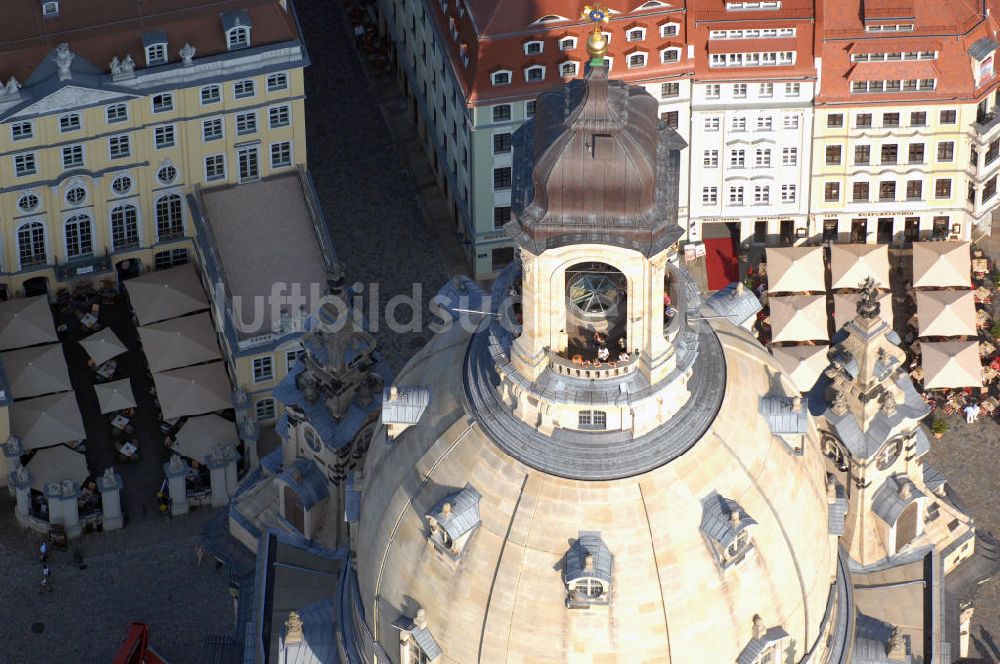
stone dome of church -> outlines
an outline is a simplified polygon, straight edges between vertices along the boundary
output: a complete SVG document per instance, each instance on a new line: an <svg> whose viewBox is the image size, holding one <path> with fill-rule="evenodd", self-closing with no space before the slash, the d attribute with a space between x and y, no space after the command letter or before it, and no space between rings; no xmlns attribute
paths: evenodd
<svg viewBox="0 0 1000 664"><path fill-rule="evenodd" d="M702 325L700 354L712 361L708 391L696 405L700 418L680 411L644 438L650 454L661 455L650 470L603 481L561 477L557 468L540 469L530 454L518 452L517 441L498 441L498 426L471 392L497 382L495 375L476 375L475 356L488 350L459 325L435 337L402 371L396 383L399 394L418 392L431 395L419 422L391 440L383 429L376 432L367 458L356 556L357 580L346 601L358 639L398 664L400 631L417 636L445 662L599 662L750 663L773 646L779 662L826 661L845 631L844 578L839 574L837 537L830 534L827 478L813 422L792 395L797 394L763 347L746 332L725 320ZM657 441L690 440L680 448L651 444ZM587 593L594 584L603 593L595 598ZM407 621L419 612L421 628ZM596 441L591 454L605 454Z"/></svg>

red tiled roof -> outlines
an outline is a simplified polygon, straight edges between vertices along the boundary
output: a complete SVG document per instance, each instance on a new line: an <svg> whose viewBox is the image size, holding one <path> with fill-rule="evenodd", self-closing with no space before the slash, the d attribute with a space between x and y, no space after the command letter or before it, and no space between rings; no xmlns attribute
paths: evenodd
<svg viewBox="0 0 1000 664"><path fill-rule="evenodd" d="M852 81L887 80L940 79L943 74L933 61L926 60L920 61L901 61L856 63L848 72L848 79Z"/></svg>
<svg viewBox="0 0 1000 664"><path fill-rule="evenodd" d="M60 43L66 42L75 53L105 70L113 57L123 58L129 52L141 68L143 61L142 33L154 30L165 31L169 42L169 57L171 62L179 61L178 50L186 41L196 47L198 57L226 52L227 46L220 16L223 12L247 10L252 25L251 40L253 45L299 40L294 18L274 0L62 0L58 17L42 18L40 0L4 0L0 23L0 79L5 80L12 75L22 81L28 77L46 55Z"/></svg>
<svg viewBox="0 0 1000 664"><path fill-rule="evenodd" d="M800 47L798 41L795 37L786 39L722 40L708 40L708 53L737 53L760 52L795 51Z"/></svg>

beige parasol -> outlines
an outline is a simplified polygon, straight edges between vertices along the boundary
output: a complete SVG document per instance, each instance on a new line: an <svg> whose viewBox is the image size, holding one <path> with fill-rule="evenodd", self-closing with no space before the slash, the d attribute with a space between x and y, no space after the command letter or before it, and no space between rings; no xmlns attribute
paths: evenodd
<svg viewBox="0 0 1000 664"><path fill-rule="evenodd" d="M913 242L913 284L914 288L927 287L971 287L971 259L969 242Z"/></svg>
<svg viewBox="0 0 1000 664"><path fill-rule="evenodd" d="M64 445L59 445L39 450L35 453L26 466L31 476L31 488L42 492L48 483L70 480L80 484L88 477L89 473L85 455L69 448Z"/></svg>
<svg viewBox="0 0 1000 664"><path fill-rule="evenodd" d="M140 325L173 318L208 308L208 303L200 281L192 265L187 264L170 269L157 271L125 281L132 308Z"/></svg>
<svg viewBox="0 0 1000 664"><path fill-rule="evenodd" d="M776 346L772 347L772 353L775 360L784 373L789 377L800 392L810 391L829 364L827 353L830 347L825 344L814 345Z"/></svg>
<svg viewBox="0 0 1000 664"><path fill-rule="evenodd" d="M0 354L0 360L6 372L13 398L20 399L67 391L72 389L67 366L61 344L46 345L9 351Z"/></svg>
<svg viewBox="0 0 1000 664"><path fill-rule="evenodd" d="M801 295L797 296L769 297L770 319L772 330L772 340L776 342L787 341L828 340L826 301L826 295Z"/></svg>
<svg viewBox="0 0 1000 664"><path fill-rule="evenodd" d="M19 438L25 450L37 449L67 442L75 442L87 438L74 392L70 391L57 394L16 401L11 407L11 433Z"/></svg>
<svg viewBox="0 0 1000 664"><path fill-rule="evenodd" d="M183 425L177 434L175 445L171 448L177 453L200 462L204 463L216 447L236 446L240 443L235 423L213 414L189 418Z"/></svg>
<svg viewBox="0 0 1000 664"><path fill-rule="evenodd" d="M29 298L21 298L0 302L0 350L17 348L58 341L48 300L45 295Z"/></svg>
<svg viewBox="0 0 1000 664"><path fill-rule="evenodd" d="M982 387L982 368L979 355L977 341L958 341L928 342L921 343L922 353L922 365L924 372L924 388L928 389L978 387Z"/></svg>
<svg viewBox="0 0 1000 664"><path fill-rule="evenodd" d="M888 246L884 244L833 244L831 248L830 268L831 272L831 288L835 289L846 288L856 289L868 278L872 278L881 288L889 288L889 273Z"/></svg>
<svg viewBox="0 0 1000 664"><path fill-rule="evenodd" d="M817 246L811 247L770 247L766 249L768 288L769 294L784 292L826 291L825 271L822 248Z"/></svg>
<svg viewBox="0 0 1000 664"><path fill-rule="evenodd" d="M162 413L165 419L173 419L188 415L195 415L227 409L232 407L230 383L222 362L215 362L207 364L192 366L153 374Z"/></svg>
<svg viewBox="0 0 1000 664"><path fill-rule="evenodd" d="M130 379L127 378L106 383L95 384L94 388L98 398L102 414L112 413L136 407L136 403L131 386Z"/></svg>
<svg viewBox="0 0 1000 664"><path fill-rule="evenodd" d="M172 319L138 328L143 348L152 371L162 371L201 363L220 358L214 327L208 312L196 314Z"/></svg>
<svg viewBox="0 0 1000 664"><path fill-rule="evenodd" d="M109 326L81 340L80 344L86 351L96 364L100 365L117 356L127 351L126 347Z"/></svg>
<svg viewBox="0 0 1000 664"><path fill-rule="evenodd" d="M970 290L960 291L916 291L917 313L920 337L943 336L976 335L974 296Z"/></svg>

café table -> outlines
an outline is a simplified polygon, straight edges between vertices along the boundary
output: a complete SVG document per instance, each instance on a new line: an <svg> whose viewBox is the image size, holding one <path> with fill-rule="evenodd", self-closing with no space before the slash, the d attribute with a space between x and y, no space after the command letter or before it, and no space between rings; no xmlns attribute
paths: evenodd
<svg viewBox="0 0 1000 664"><path fill-rule="evenodd" d="M105 380L113 379L117 364L115 360L110 360L103 364L97 369L96 373Z"/></svg>
<svg viewBox="0 0 1000 664"><path fill-rule="evenodd" d="M92 329L98 324L98 319L91 313L86 313L80 320L81 325L86 329Z"/></svg>
<svg viewBox="0 0 1000 664"><path fill-rule="evenodd" d="M111 426L116 429L123 430L129 423L129 418L121 414L116 414L111 421Z"/></svg>
<svg viewBox="0 0 1000 664"><path fill-rule="evenodd" d="M118 450L119 454L131 460L137 460L138 447L131 441L126 441Z"/></svg>

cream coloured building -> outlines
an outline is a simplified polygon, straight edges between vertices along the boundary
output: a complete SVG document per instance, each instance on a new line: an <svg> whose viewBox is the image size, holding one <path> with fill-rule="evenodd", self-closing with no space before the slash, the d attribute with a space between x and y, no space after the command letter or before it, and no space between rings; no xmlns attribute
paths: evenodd
<svg viewBox="0 0 1000 664"><path fill-rule="evenodd" d="M0 249L1 280L9 295L53 292L79 278L98 279L122 277L187 261L193 233L186 197L193 187L245 182L294 169L306 162L302 70L308 63L291 5L283 0L228 1L208 6L177 0L140 10L133 1L110 0L92 8L83 3L16 0L5 6L0 31L0 217L4 240Z"/></svg>

